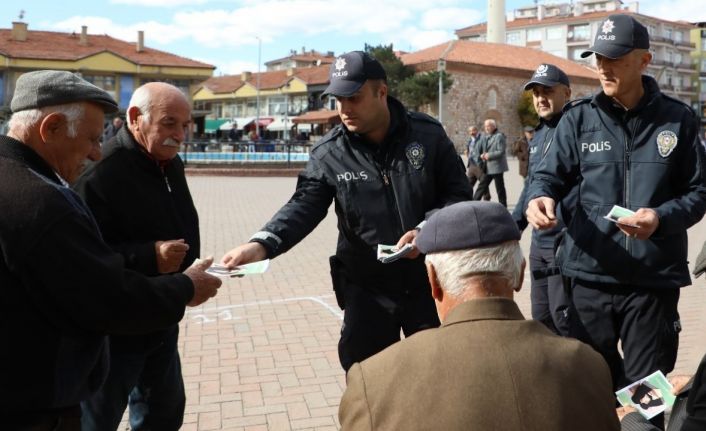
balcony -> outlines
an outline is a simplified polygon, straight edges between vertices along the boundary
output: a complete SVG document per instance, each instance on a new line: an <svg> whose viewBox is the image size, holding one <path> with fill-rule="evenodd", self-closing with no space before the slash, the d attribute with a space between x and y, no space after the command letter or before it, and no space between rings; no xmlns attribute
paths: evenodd
<svg viewBox="0 0 706 431"><path fill-rule="evenodd" d="M696 48L696 44L689 41L685 41L684 40L680 41L675 41L674 44L679 47L683 47L689 49L687 50L692 50Z"/></svg>

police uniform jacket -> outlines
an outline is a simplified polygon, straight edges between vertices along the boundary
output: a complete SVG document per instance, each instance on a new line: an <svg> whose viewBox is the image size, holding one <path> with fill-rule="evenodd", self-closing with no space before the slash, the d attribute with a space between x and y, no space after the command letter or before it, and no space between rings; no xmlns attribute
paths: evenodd
<svg viewBox="0 0 706 431"><path fill-rule="evenodd" d="M644 287L678 287L690 284L687 262L687 229L702 218L706 209L706 192L702 150L697 140L698 120L690 108L680 102L662 94L653 78L643 76L644 96L635 108L628 111L616 105L602 92L595 96L577 101L565 113L557 127L552 145L538 167L530 187L529 200L539 196L549 196L556 200L566 195L571 187L578 182L578 204L568 230L565 246L559 257L562 273L567 276L594 282L632 284ZM624 235L615 224L603 218L615 204L631 209L653 208L659 216L659 227L648 240L639 240Z"/></svg>
<svg viewBox="0 0 706 431"><path fill-rule="evenodd" d="M5 345L0 351L0 416L4 425L12 424L14 419L41 418L43 412L74 406L91 396L101 385L108 371L107 343L105 333L130 334L165 328L178 322L183 315L185 304L193 297L193 286L189 278L181 274L150 278L125 268L123 258L104 243L92 215L79 196L64 185L45 161L29 147L9 137L0 136L0 206L3 213L0 219L0 286L4 287L0 300L0 337Z"/></svg>
<svg viewBox="0 0 706 431"><path fill-rule="evenodd" d="M178 272L187 269L200 254L199 220L185 177L183 164L178 155L161 166L137 143L127 127L122 127L114 138L102 146L103 155L100 161L89 166L77 181L74 188L84 200L95 217L104 240L117 252L122 255L128 268L150 276L160 275L157 266L155 241L182 239L190 246ZM154 347L162 341L164 330L156 333L134 336L111 336L111 350L140 352Z"/></svg>
<svg viewBox="0 0 706 431"><path fill-rule="evenodd" d="M528 201L527 196L530 184L535 175L536 170L540 162L553 143L554 132L562 115L558 114L547 121L540 119L540 123L535 129L535 133L529 143L529 162L528 175L521 193L512 215L522 232L528 225L525 213L527 208ZM578 189L574 187L571 192L559 202L556 212L558 222L556 226L550 229L532 231L532 243L541 248L551 249L555 247L555 237L566 225L576 204Z"/></svg>
<svg viewBox="0 0 706 431"><path fill-rule="evenodd" d="M306 168L300 173L296 190L291 199L252 239L264 245L270 258L287 251L310 233L325 216L332 200L338 217L339 236L336 254L343 263L349 274L360 281L389 279L398 281L388 286L400 285L402 278L408 275L424 286L425 272L421 257L415 260L403 259L387 264L379 263L376 258L377 244L395 244L404 233L415 228L431 211L459 201L472 199L463 163L439 123L427 115L409 112L395 98L387 97L392 123L382 145L371 144L361 136L350 132L342 125L335 127L312 148Z"/></svg>
<svg viewBox="0 0 706 431"><path fill-rule="evenodd" d="M441 327L422 331L393 345L362 362L354 364L347 374L347 387L340 404L339 415L342 431L433 430L458 431L477 430L574 431L619 430L609 369L600 355L581 342L551 334L541 323L525 320L515 302L509 299L493 298L473 300L460 304L450 312Z"/></svg>
<svg viewBox="0 0 706 431"><path fill-rule="evenodd" d="M479 154L488 153L488 159L486 162L486 173L490 175L500 174L509 170L507 159L506 150L507 146L506 142L506 138L504 134L496 130L492 135L483 134L484 138L480 142Z"/></svg>

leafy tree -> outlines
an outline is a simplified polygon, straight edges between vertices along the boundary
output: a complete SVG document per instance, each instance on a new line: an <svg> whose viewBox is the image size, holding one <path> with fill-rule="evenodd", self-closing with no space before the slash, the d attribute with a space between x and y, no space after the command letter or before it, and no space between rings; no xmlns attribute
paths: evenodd
<svg viewBox="0 0 706 431"><path fill-rule="evenodd" d="M422 105L432 103L438 99L438 85L439 71L425 72L416 74L413 68L403 64L395 52L392 44L373 46L365 44L365 51L378 60L386 70L389 94L401 100L409 109L415 109ZM442 83L444 94L451 86L454 80L445 72L443 72Z"/></svg>
<svg viewBox="0 0 706 431"><path fill-rule="evenodd" d="M400 86L400 97L405 104L411 109L417 109L419 106L432 103L438 100L439 92L439 75L441 72L442 86L442 90L445 94L453 83L452 77L444 71L431 71L416 74L403 81Z"/></svg>
<svg viewBox="0 0 706 431"><path fill-rule="evenodd" d="M389 94L394 97L400 98L399 88L400 84L406 79L414 75L414 69L404 65L400 59L395 53L392 44L373 46L365 44L365 51L381 63L387 75L387 79Z"/></svg>
<svg viewBox="0 0 706 431"><path fill-rule="evenodd" d="M518 102L517 111L522 126L527 126L536 127L539 122L539 118L537 113L533 105L532 94L530 91L524 91L521 95Z"/></svg>

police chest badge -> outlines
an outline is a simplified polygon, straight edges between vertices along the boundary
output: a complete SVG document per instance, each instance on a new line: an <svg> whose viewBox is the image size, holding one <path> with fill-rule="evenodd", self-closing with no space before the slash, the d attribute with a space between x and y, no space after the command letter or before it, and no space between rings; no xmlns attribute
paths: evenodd
<svg viewBox="0 0 706 431"><path fill-rule="evenodd" d="M657 146L659 154L664 158L668 157L673 151L677 145L678 139L675 133L671 131L667 130L659 133L657 137Z"/></svg>
<svg viewBox="0 0 706 431"><path fill-rule="evenodd" d="M406 156L414 168L418 170L422 168L424 163L425 155L425 151L423 146L417 142L413 142L407 146L406 151Z"/></svg>

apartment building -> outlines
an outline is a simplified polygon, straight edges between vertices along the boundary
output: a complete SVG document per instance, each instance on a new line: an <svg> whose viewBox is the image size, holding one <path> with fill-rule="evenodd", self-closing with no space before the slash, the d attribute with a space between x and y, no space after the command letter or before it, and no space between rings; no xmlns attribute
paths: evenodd
<svg viewBox="0 0 706 431"><path fill-rule="evenodd" d="M701 22L696 24L697 27L691 30L691 42L696 46L691 55L692 63L696 70L692 83L698 92L698 111L701 117L703 126L706 126L706 22Z"/></svg>

